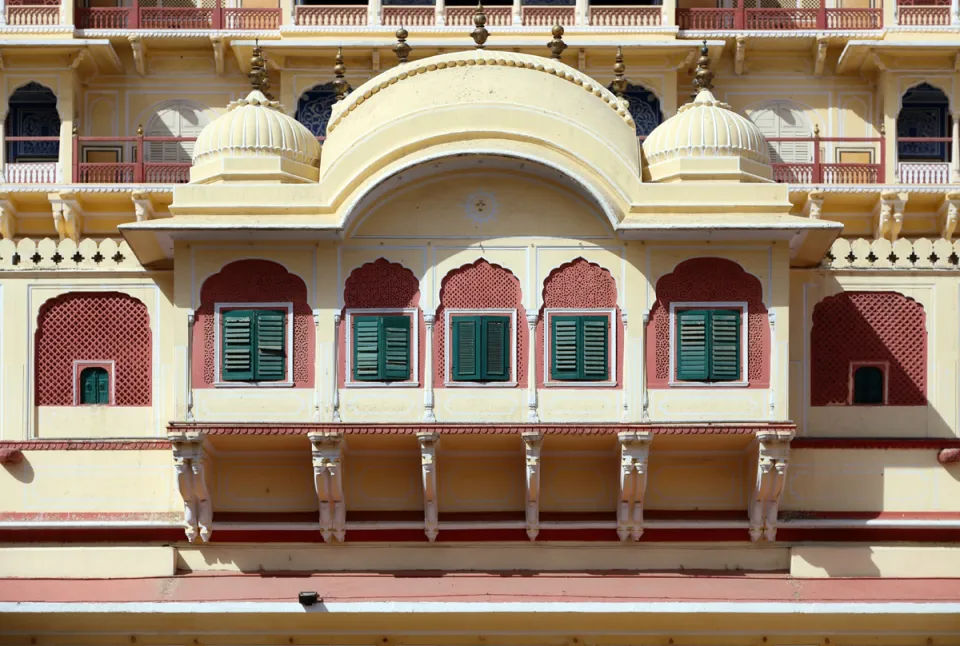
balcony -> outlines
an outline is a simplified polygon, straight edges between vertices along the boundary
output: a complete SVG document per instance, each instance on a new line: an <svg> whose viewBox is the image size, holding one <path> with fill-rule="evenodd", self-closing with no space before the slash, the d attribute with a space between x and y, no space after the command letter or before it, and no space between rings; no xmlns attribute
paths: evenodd
<svg viewBox="0 0 960 646"><path fill-rule="evenodd" d="M12 26L48 26L59 25L61 21L60 0L7 0L5 10L6 24Z"/></svg>
<svg viewBox="0 0 960 646"><path fill-rule="evenodd" d="M905 26L949 26L951 22L951 0L899 0L897 6L897 24Z"/></svg>
<svg viewBox="0 0 960 646"><path fill-rule="evenodd" d="M133 0L132 6L105 7L77 7L76 12L76 26L80 29L144 29L167 30L274 30L279 28L281 20L281 8L242 7L223 7L223 0L201 0L200 4L209 4L210 6L167 7L143 6L137 0Z"/></svg>
<svg viewBox="0 0 960 646"><path fill-rule="evenodd" d="M774 180L779 183L802 184L881 184L885 182L885 138L825 138L816 136L811 138L767 138L772 151ZM807 145L812 152L811 162L783 162L777 151L806 149ZM839 161L823 163L823 151L827 148L834 150ZM858 158L868 159L869 161L854 161ZM880 160L875 164L874 159Z"/></svg>
<svg viewBox="0 0 960 646"><path fill-rule="evenodd" d="M827 7L827 0L819 0L819 6L775 7L744 7L741 0L737 0L739 7L725 8L691 8L677 7L676 20L679 29L696 31L729 30L791 31L802 30L868 30L881 29L883 25L882 7L863 8L857 7ZM681 0L682 5L687 0Z"/></svg>
<svg viewBox="0 0 960 646"><path fill-rule="evenodd" d="M3 175L0 181L12 184L57 184L62 179L58 160L60 143L60 138L56 136L6 136L3 141L6 162L2 165Z"/></svg>
<svg viewBox="0 0 960 646"><path fill-rule="evenodd" d="M191 163L189 159L195 138L138 136L115 138L77 136L74 141L73 179L76 184L139 184L144 183L179 184L188 182ZM124 157L132 160L124 162Z"/></svg>
<svg viewBox="0 0 960 646"><path fill-rule="evenodd" d="M899 183L911 185L941 185L951 183L951 173L950 147L953 140L949 137L897 137L898 154L897 175Z"/></svg>

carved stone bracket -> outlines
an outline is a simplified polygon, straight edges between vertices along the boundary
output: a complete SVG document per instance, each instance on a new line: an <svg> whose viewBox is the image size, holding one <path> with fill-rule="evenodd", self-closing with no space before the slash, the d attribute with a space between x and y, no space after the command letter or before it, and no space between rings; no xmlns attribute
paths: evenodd
<svg viewBox="0 0 960 646"><path fill-rule="evenodd" d="M203 439L201 435L185 434L170 436L179 492L184 502L184 526L187 539L191 542L209 542L212 532L212 501L205 480L205 467L209 458L203 448Z"/></svg>
<svg viewBox="0 0 960 646"><path fill-rule="evenodd" d="M543 437L543 432L524 432L521 436L524 443L525 451L526 497L526 531L530 541L535 540L539 532L540 469L541 449Z"/></svg>
<svg viewBox="0 0 960 646"><path fill-rule="evenodd" d="M309 433L312 449L312 458L316 493L318 497L320 514L320 527L323 538L328 543L334 540L342 543L345 539L345 531L346 511L342 483L342 460L343 434L338 432Z"/></svg>
<svg viewBox="0 0 960 646"><path fill-rule="evenodd" d="M440 434L435 432L421 432L416 435L420 446L423 488L424 510L425 519L424 523L425 533L430 543L435 540L439 532L437 490L436 453L440 438Z"/></svg>
<svg viewBox="0 0 960 646"><path fill-rule="evenodd" d="M946 195L943 203L940 207L939 212L941 235L947 242L952 242L952 237L957 227L958 219L960 216L960 193L952 192Z"/></svg>
<svg viewBox="0 0 960 646"><path fill-rule="evenodd" d="M0 235L5 240L11 240L16 234L16 209L6 194L0 194Z"/></svg>
<svg viewBox="0 0 960 646"><path fill-rule="evenodd" d="M55 228L61 241L68 238L79 244L83 223L82 212L78 202L69 194L51 194L47 197L51 203L54 223Z"/></svg>
<svg viewBox="0 0 960 646"><path fill-rule="evenodd" d="M215 60L216 72L217 75L223 75L225 70L225 58L224 53L225 45L223 37L218 36L211 36L210 39L212 46Z"/></svg>
<svg viewBox="0 0 960 646"><path fill-rule="evenodd" d="M744 36L737 36L735 43L736 48L735 51L735 72L738 76L744 74L744 67L747 43L747 38Z"/></svg>
<svg viewBox="0 0 960 646"><path fill-rule="evenodd" d="M812 219L820 219L822 214L822 209L825 197L824 193L819 191L815 191L808 194L803 210L803 216Z"/></svg>
<svg viewBox="0 0 960 646"><path fill-rule="evenodd" d="M814 48L815 68L815 75L819 77L823 75L826 57L829 43L829 39L825 35L817 38Z"/></svg>
<svg viewBox="0 0 960 646"><path fill-rule="evenodd" d="M139 222L155 218L156 214L148 193L140 191L136 191L131 194L131 198L135 209L136 220Z"/></svg>
<svg viewBox="0 0 960 646"><path fill-rule="evenodd" d="M653 437L652 431L631 431L618 433L621 450L620 493L617 516L617 533L622 541L639 540L643 532L643 509L647 476L647 468L650 445Z"/></svg>
<svg viewBox="0 0 960 646"><path fill-rule="evenodd" d="M142 40L140 36L129 36L128 40L130 44L137 73L143 77L146 73L146 45Z"/></svg>
<svg viewBox="0 0 960 646"><path fill-rule="evenodd" d="M750 536L752 541L774 541L776 536L779 503L786 479L790 442L795 434L791 431L761 431L757 433L755 441L757 465L756 480L748 511Z"/></svg>
<svg viewBox="0 0 960 646"><path fill-rule="evenodd" d="M902 228L905 205L907 201L907 193L882 193L874 211L874 233L875 239L888 238L891 243L896 241Z"/></svg>

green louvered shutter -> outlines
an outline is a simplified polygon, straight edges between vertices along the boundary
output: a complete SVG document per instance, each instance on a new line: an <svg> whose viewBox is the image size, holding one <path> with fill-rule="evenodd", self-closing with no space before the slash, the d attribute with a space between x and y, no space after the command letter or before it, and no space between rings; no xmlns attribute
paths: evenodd
<svg viewBox="0 0 960 646"><path fill-rule="evenodd" d="M452 375L455 381L478 381L481 375L479 357L481 318L473 316L458 316L453 318L452 333L453 356Z"/></svg>
<svg viewBox="0 0 960 646"><path fill-rule="evenodd" d="M222 380L227 381L249 381L254 379L253 341L254 331L254 312L250 310L233 310L222 313Z"/></svg>
<svg viewBox="0 0 960 646"><path fill-rule="evenodd" d="M110 404L109 374L104 368L95 368L94 371L96 378L96 399L95 403L100 404Z"/></svg>
<svg viewBox="0 0 960 646"><path fill-rule="evenodd" d="M554 316L550 317L551 325L551 378L555 380L577 380L580 374L578 357L580 352L579 334L580 326L580 318L573 316Z"/></svg>
<svg viewBox="0 0 960 646"><path fill-rule="evenodd" d="M740 379L740 312L736 310L711 310L710 315L710 373L709 380L714 381L736 381Z"/></svg>
<svg viewBox="0 0 960 646"><path fill-rule="evenodd" d="M508 381L510 373L509 354L509 340L510 318L503 316L489 316L482 319L481 353L482 363L481 378L485 381Z"/></svg>
<svg viewBox="0 0 960 646"><path fill-rule="evenodd" d="M83 369L80 374L80 404L110 404L109 383L109 373L103 368L94 367Z"/></svg>
<svg viewBox="0 0 960 646"><path fill-rule="evenodd" d="M608 334L609 318L601 316L587 316L581 318L582 336L582 367L580 375L581 379L592 381L604 381L608 379Z"/></svg>
<svg viewBox="0 0 960 646"><path fill-rule="evenodd" d="M256 360L255 381L282 381L286 377L285 344L286 331L284 311L259 310L255 312L256 318Z"/></svg>
<svg viewBox="0 0 960 646"><path fill-rule="evenodd" d="M709 310L686 310L678 312L676 316L677 334L677 379L685 381L706 381L709 377L708 333L709 323Z"/></svg>
<svg viewBox="0 0 960 646"><path fill-rule="evenodd" d="M406 316L390 316L382 318L383 357L382 377L384 381L404 381L410 379L410 358L411 318Z"/></svg>
<svg viewBox="0 0 960 646"><path fill-rule="evenodd" d="M380 358L381 352L380 341L380 317L353 317L353 354L352 361L353 379L359 381L380 381Z"/></svg>

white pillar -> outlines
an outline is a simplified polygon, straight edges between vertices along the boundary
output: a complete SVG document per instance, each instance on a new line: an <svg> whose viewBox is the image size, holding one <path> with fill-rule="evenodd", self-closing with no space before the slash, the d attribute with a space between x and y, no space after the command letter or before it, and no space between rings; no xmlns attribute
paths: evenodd
<svg viewBox="0 0 960 646"><path fill-rule="evenodd" d="M438 26L445 26L445 0L435 0L435 24Z"/></svg>
<svg viewBox="0 0 960 646"><path fill-rule="evenodd" d="M528 423L539 423L538 410L537 382L536 373L537 369L536 342L536 328L538 320L538 313L527 311L526 315L528 327L528 360L527 364L528 380Z"/></svg>
<svg viewBox="0 0 960 646"><path fill-rule="evenodd" d="M424 402L423 421L432 423L436 421L434 410L434 392L433 388L434 376L434 365L433 334L435 319L435 313L430 313L424 312L423 315L425 326L425 341L424 382Z"/></svg>
<svg viewBox="0 0 960 646"><path fill-rule="evenodd" d="M61 24L67 26L73 26L75 21L74 18L74 2L67 0L61 0L60 7Z"/></svg>
<svg viewBox="0 0 960 646"><path fill-rule="evenodd" d="M589 24L588 11L589 13L589 0L575 0L575 23L577 26L581 26Z"/></svg>
<svg viewBox="0 0 960 646"><path fill-rule="evenodd" d="M629 343L628 328L628 319L626 309L621 309L621 318L623 326L623 338L624 356L619 358L622 362L622 369L623 379L620 385L623 400L622 407L622 414L621 423L629 423L629 398L628 381L629 363L627 359L631 354ZM614 379L617 377L612 375Z"/></svg>
<svg viewBox="0 0 960 646"><path fill-rule="evenodd" d="M960 183L960 111L952 113L951 169L951 182L956 183ZM956 5L957 0L953 1Z"/></svg>
<svg viewBox="0 0 960 646"><path fill-rule="evenodd" d="M332 391L331 395L332 409L332 421L338 424L341 420L339 410L339 377L338 373L339 365L339 347L340 329L341 313L338 311L334 313L334 324L333 363L331 372L332 376ZM349 330L344 329L344 334L348 334Z"/></svg>
<svg viewBox="0 0 960 646"><path fill-rule="evenodd" d="M5 26L6 24L5 4L5 0L0 0L0 26Z"/></svg>
<svg viewBox="0 0 960 646"><path fill-rule="evenodd" d="M6 152L5 129L5 124L6 112L0 114L0 183L6 182L5 174Z"/></svg>
<svg viewBox="0 0 960 646"><path fill-rule="evenodd" d="M372 26L378 26L382 24L381 19L381 0L368 0L368 24Z"/></svg>
<svg viewBox="0 0 960 646"><path fill-rule="evenodd" d="M650 310L644 312L642 319L641 342L641 348L640 352L642 358L640 363L641 383L641 401L642 403L641 422L646 423L650 421L649 414L649 404L647 384L648 377L647 376L648 364L647 359L647 342L648 326L650 318Z"/></svg>
<svg viewBox="0 0 960 646"><path fill-rule="evenodd" d="M522 13L521 0L513 0L512 9L512 23L514 26L518 26L522 24Z"/></svg>
<svg viewBox="0 0 960 646"><path fill-rule="evenodd" d="M951 24L955 26L960 26L960 0L951 0Z"/></svg>

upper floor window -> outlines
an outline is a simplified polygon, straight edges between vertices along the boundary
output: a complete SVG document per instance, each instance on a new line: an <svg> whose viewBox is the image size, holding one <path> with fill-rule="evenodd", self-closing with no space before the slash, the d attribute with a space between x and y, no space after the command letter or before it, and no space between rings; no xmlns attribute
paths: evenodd
<svg viewBox="0 0 960 646"><path fill-rule="evenodd" d="M812 141L813 129L800 107L788 101L773 101L750 113L749 117L758 127L768 142L770 158L773 163L812 163L814 154ZM808 139L800 142L796 139ZM781 141L787 139L793 141Z"/></svg>
<svg viewBox="0 0 960 646"><path fill-rule="evenodd" d="M878 365L862 365L853 369L852 403L856 405L882 405L886 403L885 375L882 367Z"/></svg>
<svg viewBox="0 0 960 646"><path fill-rule="evenodd" d="M511 372L511 317L502 315L459 315L453 317L450 327L452 334L452 377L454 381L467 382L510 382Z"/></svg>
<svg viewBox="0 0 960 646"><path fill-rule="evenodd" d="M288 323L289 310L265 309L230 309L221 312L221 351L222 355L220 374L222 382L288 382L288 363L287 359L288 337L291 333Z"/></svg>
<svg viewBox="0 0 960 646"><path fill-rule="evenodd" d="M571 381L606 382L610 380L610 358L613 354L611 346L611 314L590 315L556 314L548 313L550 380L560 382Z"/></svg>
<svg viewBox="0 0 960 646"><path fill-rule="evenodd" d="M686 309L675 312L676 326L675 332L676 375L677 381L698 382L736 382L741 380L741 309Z"/></svg>
<svg viewBox="0 0 960 646"><path fill-rule="evenodd" d="M350 323L352 327L352 377L353 381L376 382L405 382L411 379L412 329L411 315L398 314L371 315L359 314L350 316Z"/></svg>
<svg viewBox="0 0 960 646"><path fill-rule="evenodd" d="M145 161L156 163L191 163L195 139L209 122L204 109L198 105L183 101L177 101L159 109L147 125L146 136L151 137L159 137L172 138L168 141L148 141L145 146Z"/></svg>
<svg viewBox="0 0 960 646"><path fill-rule="evenodd" d="M89 367L81 370L79 377L79 403L83 405L106 405L111 403L110 390L110 376L107 370L102 367Z"/></svg>

